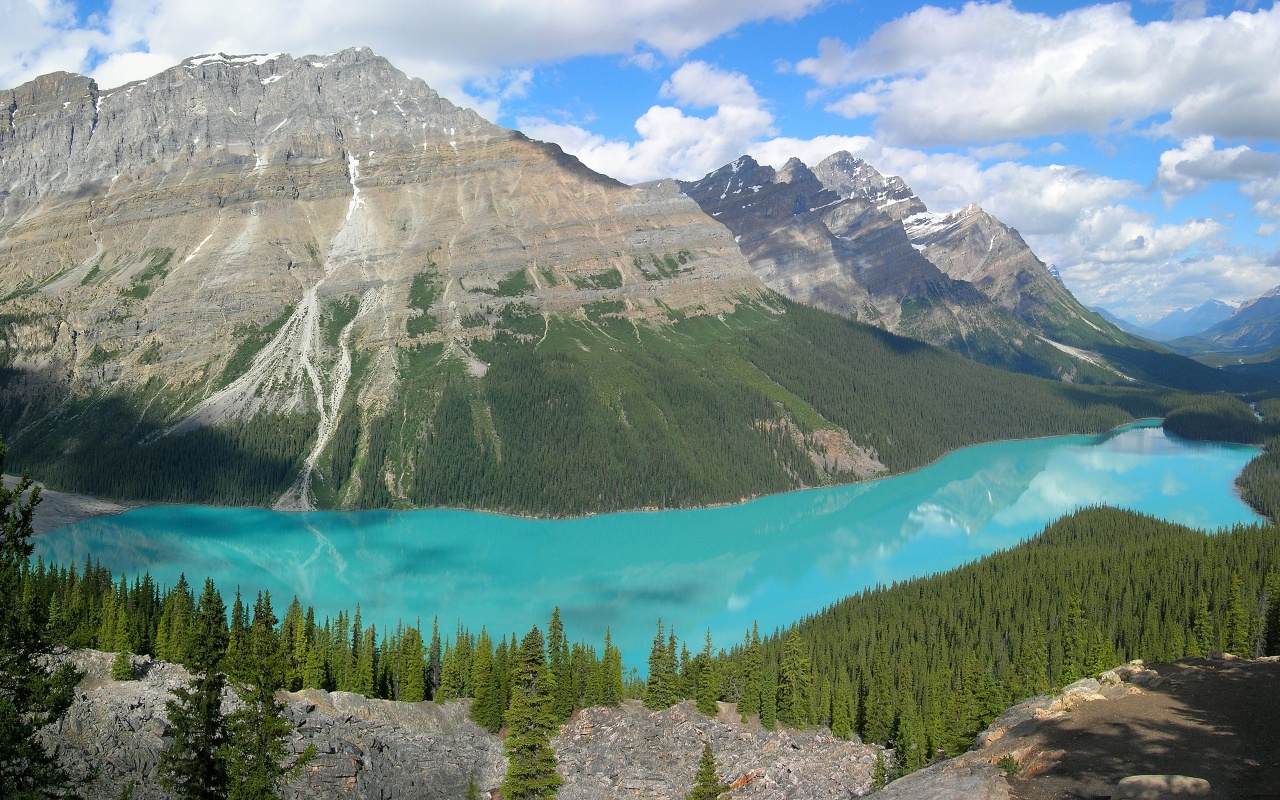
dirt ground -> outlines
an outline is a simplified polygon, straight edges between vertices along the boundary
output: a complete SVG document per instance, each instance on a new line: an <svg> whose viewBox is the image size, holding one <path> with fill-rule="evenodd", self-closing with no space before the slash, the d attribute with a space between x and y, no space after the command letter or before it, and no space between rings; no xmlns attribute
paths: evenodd
<svg viewBox="0 0 1280 800"><path fill-rule="evenodd" d="M1013 799L1108 798L1121 778L1137 774L1177 774L1204 778L1211 784L1214 798L1280 798L1280 660L1228 661L1186 659L1173 664L1149 665L1163 676L1155 687L1144 687L1142 693L1105 702L1084 703L1042 729L1036 750L1020 761L1026 766L1020 775L1009 779Z"/></svg>

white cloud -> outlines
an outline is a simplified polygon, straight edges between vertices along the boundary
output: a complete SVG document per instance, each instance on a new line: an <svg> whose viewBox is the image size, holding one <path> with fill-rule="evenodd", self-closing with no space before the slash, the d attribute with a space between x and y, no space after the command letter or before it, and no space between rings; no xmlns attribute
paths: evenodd
<svg viewBox="0 0 1280 800"><path fill-rule="evenodd" d="M687 114L678 107L654 105L634 123L639 137L637 142L609 141L580 127L541 119L521 119L518 126L531 137L554 141L592 168L631 183L665 177L695 178L740 156L752 142L775 134L773 117L744 75L719 69L702 61L684 63L662 87L661 95L689 108L715 105L715 112L706 117Z"/></svg>
<svg viewBox="0 0 1280 800"><path fill-rule="evenodd" d="M1239 11L1226 17L1187 18L1138 24L1124 4L1089 6L1055 16L1023 12L1006 3L969 3L956 10L926 6L880 28L852 50L836 38L822 40L817 56L798 63L796 69L827 87L852 86L855 90L831 103L828 109L850 117L876 115L877 128L891 140L911 144L990 142L1029 136L1132 127L1156 118L1165 133L1280 139L1280 71L1268 67L1280 50L1280 10Z"/></svg>
<svg viewBox="0 0 1280 800"><path fill-rule="evenodd" d="M1233 182L1253 179L1249 185L1266 194L1268 184L1273 184L1280 173L1280 153L1257 151L1245 145L1215 150L1214 137L1207 135L1184 139L1179 148L1166 151L1160 155L1157 181L1167 194L1176 196L1197 192L1215 180Z"/></svg>
<svg viewBox="0 0 1280 800"><path fill-rule="evenodd" d="M106 58L94 72L104 87L143 78L190 55L219 51L231 53L286 52L298 55L332 52L364 44L453 99L466 99L462 87L470 80L501 75L506 70L590 54L628 54L650 49L671 57L709 41L751 20L796 18L815 8L821 0L550 0L487 0L460 3L453 0L366 0L357 4L325 0L218 0L113 0L99 31L75 29L69 5L48 0L0 0L0 18L5 20L0 53L0 86L12 86L53 69L88 72L91 47Z"/></svg>

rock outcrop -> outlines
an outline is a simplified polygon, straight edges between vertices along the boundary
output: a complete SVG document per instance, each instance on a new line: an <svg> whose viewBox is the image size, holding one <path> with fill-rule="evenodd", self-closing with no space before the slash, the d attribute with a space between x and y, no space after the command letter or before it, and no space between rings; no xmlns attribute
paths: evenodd
<svg viewBox="0 0 1280 800"><path fill-rule="evenodd" d="M1124 380L1100 358L1081 346L1118 342L1123 333L1082 307L1015 231L974 205L948 215L932 214L900 177L883 175L862 159L840 151L811 169L795 158L776 171L746 156L682 187L706 212L730 228L756 274L772 289L796 300L897 333L949 348L980 361L1063 379Z"/></svg>
<svg viewBox="0 0 1280 800"><path fill-rule="evenodd" d="M620 708L595 708L578 712L553 743L565 783L558 795L564 800L681 799L690 789L703 742L711 741L723 779L736 787L732 797L810 800L857 797L869 791L878 748L840 740L820 731L764 731L757 726L706 718L687 703L653 713L631 700ZM286 793L289 798L416 798L458 800L472 780L484 795L498 788L507 767L502 742L470 721L467 701L443 704L373 700L347 693L308 690L280 695L294 729L290 750L298 754L314 744L318 753ZM174 688L184 686L191 677L183 667L135 656L135 681L121 682L109 679L113 654L91 651L64 653L85 673L70 711L55 727L44 731L46 745L56 748L72 775L91 776L91 795L114 798L131 782L136 800L160 800L166 796L158 784L157 767L161 752L172 742L165 737L165 704ZM234 710L237 700L229 691L224 698L224 711Z"/></svg>
<svg viewBox="0 0 1280 800"><path fill-rule="evenodd" d="M639 800L677 800L686 796L691 788L704 742L710 742L721 781L733 787L730 797L746 800L785 798L851 798L870 792L878 748L837 739L824 731L767 730L703 716L688 701L661 712L651 712L632 702L620 708L595 708L582 711L564 727L555 744L566 783L557 795L563 800L597 800L603 798L635 798Z"/></svg>
<svg viewBox="0 0 1280 800"><path fill-rule="evenodd" d="M295 486L276 500L283 509L315 506L310 480L351 400L366 420L398 402L407 351L442 348L440 360L479 377L488 367L471 345L495 337L494 324L510 306L520 318L576 314L604 302L612 315L661 325L676 316L723 313L765 293L725 229L706 217L670 180L632 188L588 169L555 145L534 141L455 106L364 47L324 56L200 55L143 81L106 91L84 76L56 73L0 93L9 120L0 130L0 325L6 378L0 386L0 419L11 441L60 427L76 402L115 400L110 412L95 412L147 442L222 425L246 424L261 413L316 416L315 432ZM409 465L394 465L392 484Z"/></svg>

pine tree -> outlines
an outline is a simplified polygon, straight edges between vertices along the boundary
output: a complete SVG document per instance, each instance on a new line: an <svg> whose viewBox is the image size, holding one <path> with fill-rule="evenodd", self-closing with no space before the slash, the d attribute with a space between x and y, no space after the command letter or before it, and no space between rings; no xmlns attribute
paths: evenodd
<svg viewBox="0 0 1280 800"><path fill-rule="evenodd" d="M1080 595L1073 592L1069 599L1063 629L1063 672L1062 679L1066 684L1083 677L1086 657L1087 637L1087 627Z"/></svg>
<svg viewBox="0 0 1280 800"><path fill-rule="evenodd" d="M833 700L831 730L836 737L847 740L852 737L854 721L853 708L853 693L852 688L847 678L842 675L836 686Z"/></svg>
<svg viewBox="0 0 1280 800"><path fill-rule="evenodd" d="M757 623L753 623L752 630L746 635L743 648L742 686L738 706L738 710L744 723L750 716L761 713L761 683L763 678L761 656L761 645Z"/></svg>
<svg viewBox="0 0 1280 800"><path fill-rule="evenodd" d="M286 766L288 742L294 728L284 715L284 706L274 697L274 690L263 686L245 686L238 691L243 706L227 717L227 739L220 751L229 780L227 796L230 800L276 800L287 782L296 777L315 755L316 749L313 744Z"/></svg>
<svg viewBox="0 0 1280 800"><path fill-rule="evenodd" d="M1192 655L1206 655L1212 650L1216 649L1213 620L1209 608L1207 596L1203 591L1198 594L1196 609L1193 622L1194 630L1193 638L1196 648Z"/></svg>
<svg viewBox="0 0 1280 800"><path fill-rule="evenodd" d="M769 663L764 667L761 688L761 700L760 723L765 730L774 730L777 719L777 670L773 664Z"/></svg>
<svg viewBox="0 0 1280 800"><path fill-rule="evenodd" d="M1263 640L1263 654L1267 656L1280 655L1280 571L1273 570L1268 576L1265 582L1266 606Z"/></svg>
<svg viewBox="0 0 1280 800"><path fill-rule="evenodd" d="M700 759L692 790L686 797L686 800L715 800L729 791L729 786L721 782L717 775L717 765L709 742L705 742Z"/></svg>
<svg viewBox="0 0 1280 800"><path fill-rule="evenodd" d="M602 667L603 674L601 704L607 706L619 706L622 702L624 690L622 671L622 660L620 650L612 644L611 631L606 627L604 652Z"/></svg>
<svg viewBox="0 0 1280 800"><path fill-rule="evenodd" d="M115 632L114 648L115 656L112 663L110 676L114 681L133 681L133 669L132 654L129 642L127 620L124 607L120 607L116 614L117 618L113 628Z"/></svg>
<svg viewBox="0 0 1280 800"><path fill-rule="evenodd" d="M12 488L0 487L0 796L24 799L56 794L69 784L69 778L35 736L42 727L59 719L70 705L79 676L69 664L50 674L39 664L52 648L38 598L23 591L22 576L32 552L32 515L40 499L39 488L24 474ZM5 446L0 442L0 470L4 464Z"/></svg>
<svg viewBox="0 0 1280 800"><path fill-rule="evenodd" d="M427 678L427 699L435 700L440 686L442 665L441 642L438 627L438 618L433 617L432 632L428 653Z"/></svg>
<svg viewBox="0 0 1280 800"><path fill-rule="evenodd" d="M703 650L695 660L699 663L697 686L697 707L700 712L710 717L715 717L720 710L717 702L719 695L719 678L717 665L713 660L711 631L708 627Z"/></svg>
<svg viewBox="0 0 1280 800"><path fill-rule="evenodd" d="M402 674L402 686L400 699L406 702L420 702L426 700L426 666L424 660L425 655L420 628L411 627L405 629L400 646L400 658Z"/></svg>
<svg viewBox="0 0 1280 800"><path fill-rule="evenodd" d="M134 679L132 657L126 648L115 653L110 670L110 676L112 680L119 681L130 681Z"/></svg>
<svg viewBox="0 0 1280 800"><path fill-rule="evenodd" d="M476 723L490 732L496 734L501 727L503 714L505 709L499 694L499 684L494 670L492 641L483 627L477 641L472 667L473 669L472 681L475 697L471 707L471 716Z"/></svg>
<svg viewBox="0 0 1280 800"><path fill-rule="evenodd" d="M568 719L572 712L575 704L574 688L571 672L570 653L558 606L553 609L553 613L549 623L547 644L549 669L556 686L554 709L556 715L560 720Z"/></svg>
<svg viewBox="0 0 1280 800"><path fill-rule="evenodd" d="M1228 652L1244 657L1249 657L1252 649L1252 639L1249 622L1249 617L1244 607L1241 577L1237 574L1232 574L1230 592L1227 605L1225 647Z"/></svg>
<svg viewBox="0 0 1280 800"><path fill-rule="evenodd" d="M793 629L785 640L779 668L778 703L778 717L786 723L795 726L808 725L811 702L812 682L811 663L806 646L799 636L798 632Z"/></svg>
<svg viewBox="0 0 1280 800"><path fill-rule="evenodd" d="M644 706L652 710L660 710L668 708L679 701L678 688L678 676L676 672L673 639L664 639L663 625L660 618L648 661L649 673L644 692Z"/></svg>
<svg viewBox="0 0 1280 800"><path fill-rule="evenodd" d="M159 772L162 785L182 800L220 800L227 797L228 786L224 748L227 741L226 723L221 710L222 694L225 682L220 673L210 673L194 679L188 687L173 689L175 699L166 702L167 732L174 742L160 757Z"/></svg>
<svg viewBox="0 0 1280 800"><path fill-rule="evenodd" d="M505 743L508 760L508 768L501 787L502 797L511 800L551 800L563 781L556 771L556 756L549 742L559 727L554 712L554 684L546 665L543 636L536 626L522 639L513 671L511 702L504 719L508 732Z"/></svg>

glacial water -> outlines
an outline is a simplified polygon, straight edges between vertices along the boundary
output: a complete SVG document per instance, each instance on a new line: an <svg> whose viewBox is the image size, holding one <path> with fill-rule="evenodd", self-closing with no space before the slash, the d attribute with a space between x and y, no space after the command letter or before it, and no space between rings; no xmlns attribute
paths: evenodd
<svg viewBox="0 0 1280 800"><path fill-rule="evenodd" d="M270 589L278 615L294 595L322 616L360 605L364 622L384 626L439 617L442 634L450 635L459 622L477 631L483 624L497 637L544 624L558 604L569 636L599 645L608 626L628 665L643 669L658 617L696 646L709 627L718 646L737 642L756 619L765 633L867 587L948 569L1017 543L1077 507L1100 504L1129 508L1208 530L1259 520L1234 492L1233 480L1258 450L1252 447L1188 442L1166 436L1154 422L1141 422L1106 434L996 443L966 448L912 473L862 484L772 496L736 505L696 510L622 513L553 522L452 510L293 513L187 506L156 506L84 521L37 538L36 554L65 564L91 556L132 576L146 571L171 586L183 570L196 589L208 574L228 599L238 584L251 602L258 589Z"/></svg>

